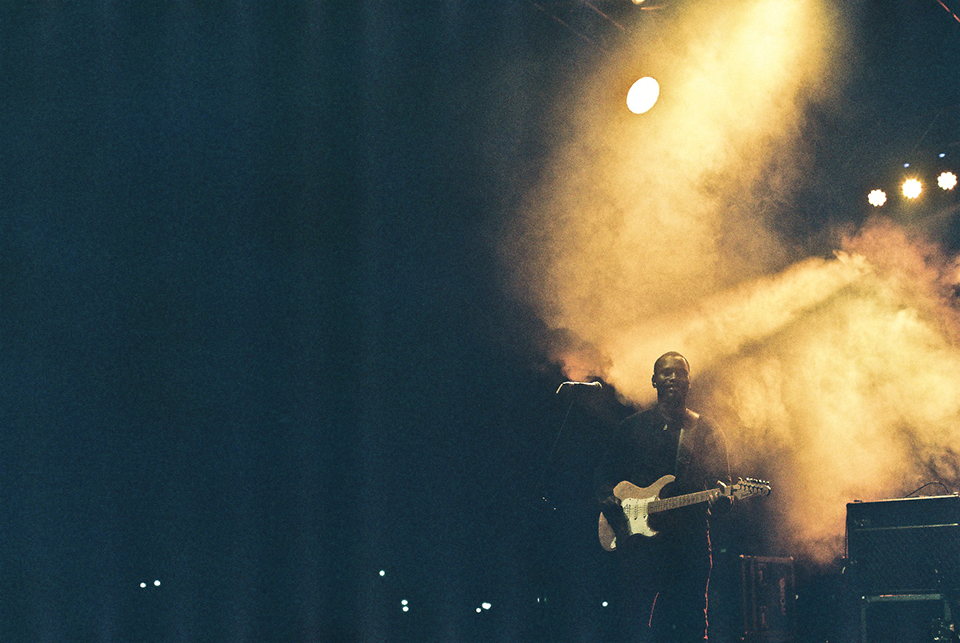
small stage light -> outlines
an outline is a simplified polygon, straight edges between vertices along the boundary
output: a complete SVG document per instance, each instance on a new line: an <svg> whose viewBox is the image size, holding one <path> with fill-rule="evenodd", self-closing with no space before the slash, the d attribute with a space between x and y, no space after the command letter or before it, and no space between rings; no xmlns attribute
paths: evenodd
<svg viewBox="0 0 960 643"><path fill-rule="evenodd" d="M944 190L951 190L957 185L957 176L952 172L942 172L938 178L938 185Z"/></svg>
<svg viewBox="0 0 960 643"><path fill-rule="evenodd" d="M914 199L918 197L922 191L922 185L918 179L907 179L903 184L902 189L903 195L910 199Z"/></svg>
<svg viewBox="0 0 960 643"><path fill-rule="evenodd" d="M879 207L885 204L887 197L884 191L879 189L875 189L868 194L868 202L875 207Z"/></svg>
<svg viewBox="0 0 960 643"><path fill-rule="evenodd" d="M627 105L629 110L635 114L643 114L650 110L658 100L660 90L658 82L653 77L642 77L633 84L628 92L627 99Z"/></svg>

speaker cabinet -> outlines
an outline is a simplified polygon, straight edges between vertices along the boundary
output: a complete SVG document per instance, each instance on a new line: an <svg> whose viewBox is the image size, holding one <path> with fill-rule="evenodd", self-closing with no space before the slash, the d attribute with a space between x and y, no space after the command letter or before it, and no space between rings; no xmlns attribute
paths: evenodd
<svg viewBox="0 0 960 643"><path fill-rule="evenodd" d="M938 496L848 503L846 524L848 571L852 588L861 595L938 593L960 589L960 495Z"/></svg>
<svg viewBox="0 0 960 643"><path fill-rule="evenodd" d="M861 643L951 643L956 640L953 633L952 613L946 596L936 593L927 594L892 594L873 596L866 596L861 599Z"/></svg>

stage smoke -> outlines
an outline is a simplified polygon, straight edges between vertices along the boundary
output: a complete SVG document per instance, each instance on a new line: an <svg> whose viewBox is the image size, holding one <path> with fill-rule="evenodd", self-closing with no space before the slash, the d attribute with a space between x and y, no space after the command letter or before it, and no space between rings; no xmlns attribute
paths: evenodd
<svg viewBox="0 0 960 643"><path fill-rule="evenodd" d="M669 27L645 31L583 86L565 137L556 141L551 166L531 195L521 224L504 247L504 257L515 272L515 290L563 341L551 348L571 379L602 377L633 402L651 403L650 377L655 358L669 350L679 350L691 361L699 409L718 418L726 433L737 473L770 476L777 491L768 501L768 553L804 556L826 561L841 555L846 502L899 496L937 478L956 489L958 464L950 445L960 441L960 349L956 346L957 316L949 298L958 268L931 244L880 220L836 239L833 257L802 257L774 233L773 217L804 217L787 207L811 160L804 112L813 102L827 110L842 79L844 22L821 2L805 0L757 0L736 3L702 0L689 4ZM657 77L663 90L656 108L640 119L621 107L625 86L644 73Z"/></svg>

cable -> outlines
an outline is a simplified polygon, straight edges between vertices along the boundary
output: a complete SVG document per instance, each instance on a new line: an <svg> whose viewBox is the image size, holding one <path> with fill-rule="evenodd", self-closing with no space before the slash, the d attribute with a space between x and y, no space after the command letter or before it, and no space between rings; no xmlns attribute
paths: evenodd
<svg viewBox="0 0 960 643"><path fill-rule="evenodd" d="M942 482L938 481L934 481L925 484L920 487L904 497L908 498L919 492L929 486L937 485L943 488L948 494L952 493L949 488Z"/></svg>
<svg viewBox="0 0 960 643"><path fill-rule="evenodd" d="M960 17L950 9L947 6L942 0L937 0L938 3L960 24Z"/></svg>
<svg viewBox="0 0 960 643"><path fill-rule="evenodd" d="M605 51L606 50L594 41L582 33L575 29L570 25L554 14L546 9L538 3L533 0L529 2L542 12L552 17L557 22L564 27L569 30L583 40L600 49Z"/></svg>

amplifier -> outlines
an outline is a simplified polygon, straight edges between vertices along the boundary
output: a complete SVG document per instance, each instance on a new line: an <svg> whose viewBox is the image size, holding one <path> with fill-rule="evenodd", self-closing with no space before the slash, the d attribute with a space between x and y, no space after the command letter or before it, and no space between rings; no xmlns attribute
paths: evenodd
<svg viewBox="0 0 960 643"><path fill-rule="evenodd" d="M746 643L787 643L794 640L795 620L795 592L794 561L792 557L785 558L763 557L741 555L742 592L744 624L742 640Z"/></svg>
<svg viewBox="0 0 960 643"><path fill-rule="evenodd" d="M938 592L960 588L960 495L949 495L848 503L846 525L848 567L853 587L863 595L899 593Z"/></svg>

